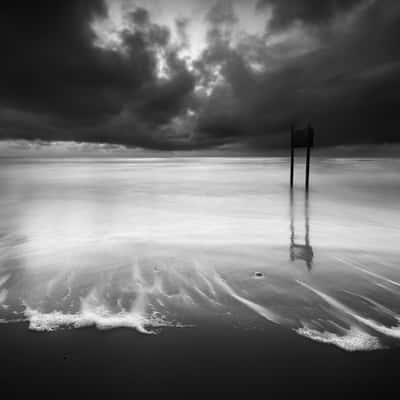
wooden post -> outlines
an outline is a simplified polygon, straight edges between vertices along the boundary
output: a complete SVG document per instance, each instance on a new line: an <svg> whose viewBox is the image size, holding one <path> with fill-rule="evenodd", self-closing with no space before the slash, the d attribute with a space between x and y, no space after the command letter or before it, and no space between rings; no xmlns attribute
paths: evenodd
<svg viewBox="0 0 400 400"><path fill-rule="evenodd" d="M307 146L306 164L306 170L305 185L305 189L308 193L309 187L309 181L310 163L310 146Z"/></svg>
<svg viewBox="0 0 400 400"><path fill-rule="evenodd" d="M293 125L291 125L291 146L290 185L291 190L293 189L294 179L294 158L295 148L306 148L306 160L305 183L305 191L308 192L309 188L310 161L311 148L314 146L314 131L311 125L309 123L305 129L295 129Z"/></svg>
<svg viewBox="0 0 400 400"><path fill-rule="evenodd" d="M294 176L294 128L292 124L291 127L291 157L290 176L290 186L291 190L293 188Z"/></svg>

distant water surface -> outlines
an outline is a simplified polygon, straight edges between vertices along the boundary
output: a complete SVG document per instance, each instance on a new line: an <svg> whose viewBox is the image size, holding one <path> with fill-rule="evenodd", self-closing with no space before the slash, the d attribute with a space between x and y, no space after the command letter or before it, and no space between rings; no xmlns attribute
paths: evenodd
<svg viewBox="0 0 400 400"><path fill-rule="evenodd" d="M30 160L4 159L0 162L0 320L5 323L27 321L31 329L42 331L93 325L100 329L127 327L146 333L157 333L165 327L195 327L201 324L217 324L223 320L236 329L268 329L269 324L275 324L305 338L338 346L347 350L368 350L396 346L400 343L400 159L312 159L311 190L307 196L304 192L304 164L296 164L296 187L292 194L288 191L289 171L287 158L161 158L156 159L110 159Z"/></svg>

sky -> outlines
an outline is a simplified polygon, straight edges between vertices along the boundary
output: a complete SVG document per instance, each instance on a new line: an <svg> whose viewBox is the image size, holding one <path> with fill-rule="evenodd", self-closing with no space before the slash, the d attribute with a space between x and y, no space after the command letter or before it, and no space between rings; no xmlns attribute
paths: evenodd
<svg viewBox="0 0 400 400"><path fill-rule="evenodd" d="M398 148L398 111L400 107L400 2L393 0L104 0L49 1L5 2L0 7L0 41L1 45L0 82L0 156L75 155L134 156L144 154L268 154L288 147L290 124L301 127L310 122L315 129L317 147L363 149L371 145L383 149Z"/></svg>

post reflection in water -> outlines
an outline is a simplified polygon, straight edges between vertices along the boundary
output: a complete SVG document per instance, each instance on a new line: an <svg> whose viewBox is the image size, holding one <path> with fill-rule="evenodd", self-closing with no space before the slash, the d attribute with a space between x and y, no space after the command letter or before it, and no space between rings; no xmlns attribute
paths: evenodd
<svg viewBox="0 0 400 400"><path fill-rule="evenodd" d="M309 193L305 190L304 197L304 244L296 243L295 227L295 209L294 192L292 189L290 192L290 229L291 233L290 238L290 259L293 263L296 260L303 260L306 264L308 270L312 269L314 253L312 247L310 243L310 234L309 211Z"/></svg>

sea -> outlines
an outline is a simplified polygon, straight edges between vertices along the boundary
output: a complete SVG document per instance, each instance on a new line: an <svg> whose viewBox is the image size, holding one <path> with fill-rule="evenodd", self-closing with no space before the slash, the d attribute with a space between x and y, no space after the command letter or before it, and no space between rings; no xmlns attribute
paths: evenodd
<svg viewBox="0 0 400 400"><path fill-rule="evenodd" d="M9 324L19 324L44 335L52 335L56 332L84 328L103 330L123 328L147 335L155 342L166 329L195 330L205 326L245 332L277 329L311 343L334 346L347 351L369 351L399 347L400 340L400 160L384 158L311 158L310 191L304 188L305 166L301 159L295 164L295 186L290 190L289 181L290 168L287 158L172 157L168 158L14 159L0 159L0 329Z"/></svg>

